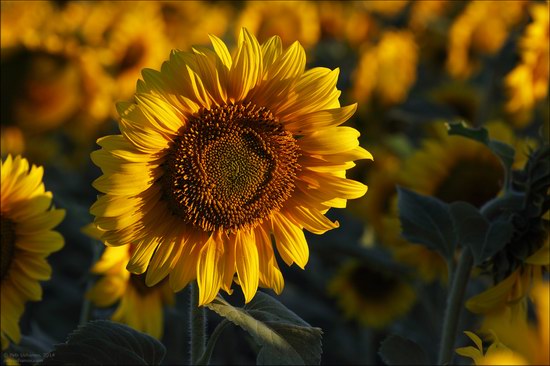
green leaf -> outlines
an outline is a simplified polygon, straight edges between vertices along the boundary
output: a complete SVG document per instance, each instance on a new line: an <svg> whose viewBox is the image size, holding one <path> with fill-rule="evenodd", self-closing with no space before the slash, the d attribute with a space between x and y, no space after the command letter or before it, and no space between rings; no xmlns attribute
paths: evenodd
<svg viewBox="0 0 550 366"><path fill-rule="evenodd" d="M474 262L477 266L494 255L504 247L510 240L514 232L514 228L512 223L504 220L498 220L491 222L485 218L477 208L470 204L465 202L455 202L450 205L451 216L456 230L458 240L460 244L471 249L474 258Z"/></svg>
<svg viewBox="0 0 550 366"><path fill-rule="evenodd" d="M41 364L48 365L95 364L159 365L164 357L166 351L164 346L159 341L148 335L137 331L125 325L107 320L100 320L90 322L80 327L68 336L67 341L63 344L56 345L54 351L47 355Z"/></svg>
<svg viewBox="0 0 550 366"><path fill-rule="evenodd" d="M487 146L494 154L500 158L507 172L509 172L514 161L515 151L513 147L503 142L490 139L488 131L484 127L476 128L469 128L463 123L457 122L459 123L448 123L448 135L457 135L469 138L477 141Z"/></svg>
<svg viewBox="0 0 550 366"><path fill-rule="evenodd" d="M429 364L427 355L421 347L416 343L410 340L393 334L389 336L382 342L378 352L385 364L390 365L425 365Z"/></svg>
<svg viewBox="0 0 550 366"><path fill-rule="evenodd" d="M322 330L311 326L271 296L258 292L252 301L243 308L238 308L231 305L219 296L211 303L207 307L239 326L250 334L261 347L257 357L257 364L262 365L268 364L287 365L301 365L320 364L322 351L321 346Z"/></svg>
<svg viewBox="0 0 550 366"><path fill-rule="evenodd" d="M456 241L453 225L449 212L449 205L434 197L422 195L401 187L397 187L398 193L398 206L402 229L402 234L409 242L422 244L431 249L438 251L446 258L451 258Z"/></svg>

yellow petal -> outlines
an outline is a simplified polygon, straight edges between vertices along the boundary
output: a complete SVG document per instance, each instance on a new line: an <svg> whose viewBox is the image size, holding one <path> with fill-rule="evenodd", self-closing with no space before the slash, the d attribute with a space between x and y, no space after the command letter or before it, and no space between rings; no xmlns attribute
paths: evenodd
<svg viewBox="0 0 550 366"><path fill-rule="evenodd" d="M307 263L309 255L309 250L303 231L281 214L275 213L272 218L272 228L276 241L277 250L287 265L290 265L295 262L299 267L303 269Z"/></svg>
<svg viewBox="0 0 550 366"><path fill-rule="evenodd" d="M232 66L229 74L228 87L228 97L235 101L239 101L243 100L251 89L255 87L259 80L259 77L263 69L262 62L262 56L260 47L256 38L252 35L244 28L242 28L239 36L238 45L238 49Z"/></svg>
<svg viewBox="0 0 550 366"><path fill-rule="evenodd" d="M329 230L339 227L339 223L331 221L320 212L314 209L310 209L306 207L302 206L297 206L293 207L289 207L284 210L286 212L292 217L295 224L302 226L307 230L313 233L318 234L322 234Z"/></svg>
<svg viewBox="0 0 550 366"><path fill-rule="evenodd" d="M269 229L265 230L262 226L258 226L255 230L255 236L259 257L259 284L265 287L272 288L277 294L281 294L284 287L284 279L279 269L272 245L271 239L268 233Z"/></svg>
<svg viewBox="0 0 550 366"><path fill-rule="evenodd" d="M334 127L338 126L345 122L356 112L357 106L356 103L351 105L339 108L316 111L295 118L285 123L285 128L296 134L305 134L321 130L322 129Z"/></svg>
<svg viewBox="0 0 550 366"><path fill-rule="evenodd" d="M236 234L235 246L236 256L236 267L237 273L245 298L245 303L250 302L256 293L259 281L259 265L258 250L255 241L254 236L252 232L238 231Z"/></svg>
<svg viewBox="0 0 550 366"><path fill-rule="evenodd" d="M505 304L514 284L518 278L520 269L518 269L509 276L498 284L479 294L469 299L466 303L466 307L471 311L475 313L485 313L490 310L501 304Z"/></svg>
<svg viewBox="0 0 550 366"><path fill-rule="evenodd" d="M327 128L307 135L297 140L301 148L311 154L333 154L342 153L353 149L359 145L358 138L360 134L355 128L345 126L339 127Z"/></svg>
<svg viewBox="0 0 550 366"><path fill-rule="evenodd" d="M197 280L199 291L199 306L210 303L215 298L218 293L223 281L224 265L224 254L223 241L219 236L213 233L200 251L197 266Z"/></svg>

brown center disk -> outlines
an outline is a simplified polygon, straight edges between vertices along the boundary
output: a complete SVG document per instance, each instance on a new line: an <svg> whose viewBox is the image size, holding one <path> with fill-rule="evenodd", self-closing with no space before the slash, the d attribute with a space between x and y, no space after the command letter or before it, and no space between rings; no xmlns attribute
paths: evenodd
<svg viewBox="0 0 550 366"><path fill-rule="evenodd" d="M0 280L4 279L10 267L15 249L16 234L15 233L15 224L10 220L1 215L0 216L0 228L1 236L0 243L1 247L0 268Z"/></svg>
<svg viewBox="0 0 550 366"><path fill-rule="evenodd" d="M254 227L262 222L272 211L280 209L282 205L291 195L298 168L299 148L291 133L285 131L282 124L266 109L249 104L231 104L200 111L191 117L182 129L170 148L164 168L163 185L164 194L173 213L189 223L206 231L222 230L235 230Z"/></svg>

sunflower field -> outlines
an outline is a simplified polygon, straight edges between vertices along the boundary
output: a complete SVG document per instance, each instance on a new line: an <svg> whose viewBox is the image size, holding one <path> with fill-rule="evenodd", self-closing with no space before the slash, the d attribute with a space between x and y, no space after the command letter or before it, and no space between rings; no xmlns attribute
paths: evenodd
<svg viewBox="0 0 550 366"><path fill-rule="evenodd" d="M0 331L2 365L247 365L251 364L290 365L550 365L550 214L549 1L513 0L259 1L0 1L1 206Z"/></svg>

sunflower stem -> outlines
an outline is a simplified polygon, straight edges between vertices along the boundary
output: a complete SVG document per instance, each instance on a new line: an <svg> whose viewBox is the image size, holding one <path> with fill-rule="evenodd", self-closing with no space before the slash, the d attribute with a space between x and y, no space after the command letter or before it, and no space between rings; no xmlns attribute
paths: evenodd
<svg viewBox="0 0 550 366"><path fill-rule="evenodd" d="M208 340L205 352L204 353L197 362L197 365L208 365L216 343L219 337L222 333L231 323L227 319L223 319L214 330Z"/></svg>
<svg viewBox="0 0 550 366"><path fill-rule="evenodd" d="M197 283L190 283L190 290L191 294L190 299L189 323L190 337L190 365L196 365L198 364L205 351L206 337L206 315L204 307L198 306L199 302L199 291Z"/></svg>
<svg viewBox="0 0 550 366"><path fill-rule="evenodd" d="M438 362L441 365L446 365L451 362L453 349L456 337L458 323L463 306L464 294L470 277L470 273L473 263L473 258L469 248L463 248L455 273L452 276L452 284L447 299L447 304L443 324Z"/></svg>

